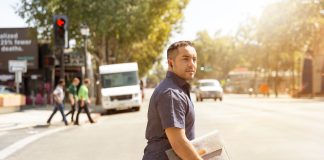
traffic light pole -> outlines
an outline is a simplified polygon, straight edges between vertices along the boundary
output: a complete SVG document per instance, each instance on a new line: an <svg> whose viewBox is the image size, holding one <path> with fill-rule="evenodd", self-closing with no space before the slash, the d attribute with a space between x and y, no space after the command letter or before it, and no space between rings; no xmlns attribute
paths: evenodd
<svg viewBox="0 0 324 160"><path fill-rule="evenodd" d="M64 55L64 46L59 46L59 50L60 54L59 52L60 56L60 77L61 79L65 79L65 70Z"/></svg>
<svg viewBox="0 0 324 160"><path fill-rule="evenodd" d="M85 63L84 61L85 65L84 63L85 71L85 78L89 78L88 67L87 63L88 59L87 52L87 36L84 36L84 59Z"/></svg>

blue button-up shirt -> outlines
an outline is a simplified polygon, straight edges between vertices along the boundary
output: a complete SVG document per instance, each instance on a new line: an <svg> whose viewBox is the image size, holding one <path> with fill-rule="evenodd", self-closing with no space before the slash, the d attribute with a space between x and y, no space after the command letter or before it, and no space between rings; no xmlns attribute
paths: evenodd
<svg viewBox="0 0 324 160"><path fill-rule="evenodd" d="M194 126L195 118L194 107L189 95L190 85L186 81L175 74L175 73L168 71L165 79L158 85L153 93L149 103L148 116L148 121L146 131L146 138L148 141L147 145L144 151L144 155L143 160L167 160L167 156L165 151L171 148L171 146L167 138L165 131L166 128L174 127L178 128L185 129L186 137L190 140L194 139L195 135Z"/></svg>

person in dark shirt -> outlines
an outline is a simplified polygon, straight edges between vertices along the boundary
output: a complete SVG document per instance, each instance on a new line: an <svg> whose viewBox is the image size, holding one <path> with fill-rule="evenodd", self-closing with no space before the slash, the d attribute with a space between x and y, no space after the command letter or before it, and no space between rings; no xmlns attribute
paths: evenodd
<svg viewBox="0 0 324 160"><path fill-rule="evenodd" d="M187 41L180 41L172 44L167 50L168 66L168 71L164 80L157 86L152 95L149 104L148 115L148 119L145 136L148 141L144 151L143 160L166 160L168 159L165 151L172 148L181 159L202 160L201 157L189 141L195 139L195 130L194 126L195 122L195 116L194 107L190 95L190 84L186 81L193 79L197 68L197 54L191 42Z"/></svg>
<svg viewBox="0 0 324 160"><path fill-rule="evenodd" d="M68 91L68 95L71 106L71 110L64 116L69 116L67 115L71 114L71 122L73 122L74 113L75 113L77 107L78 97L78 90L77 88L80 82L79 78L75 77L72 82L69 86L67 90Z"/></svg>

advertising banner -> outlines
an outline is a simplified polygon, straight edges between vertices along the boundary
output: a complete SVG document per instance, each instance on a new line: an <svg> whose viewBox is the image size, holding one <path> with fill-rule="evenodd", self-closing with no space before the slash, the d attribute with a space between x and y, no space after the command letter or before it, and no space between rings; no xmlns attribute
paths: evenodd
<svg viewBox="0 0 324 160"><path fill-rule="evenodd" d="M8 64L9 60L26 60L27 62L27 66L28 70L31 69L38 69L38 60L39 62L38 55L37 38L36 29L30 28L0 28L0 70L8 70Z"/></svg>

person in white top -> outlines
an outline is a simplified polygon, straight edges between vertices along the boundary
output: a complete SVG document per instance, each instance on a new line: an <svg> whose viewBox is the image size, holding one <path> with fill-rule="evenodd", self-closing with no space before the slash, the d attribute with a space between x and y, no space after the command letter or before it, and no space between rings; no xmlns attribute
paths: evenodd
<svg viewBox="0 0 324 160"><path fill-rule="evenodd" d="M60 79L58 84L54 91L53 90L54 105L54 109L51 115L47 121L48 124L50 124L52 118L55 114L57 111L58 110L60 111L63 118L63 120L66 126L67 125L68 125L64 112L64 102L63 104L64 96L64 91L63 89L65 85L65 83L64 79Z"/></svg>

